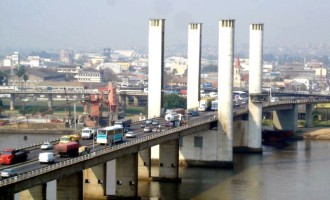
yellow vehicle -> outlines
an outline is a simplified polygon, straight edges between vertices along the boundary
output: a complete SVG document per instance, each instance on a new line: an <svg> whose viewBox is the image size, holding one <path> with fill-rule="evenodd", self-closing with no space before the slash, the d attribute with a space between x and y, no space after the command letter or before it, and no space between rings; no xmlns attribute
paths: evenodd
<svg viewBox="0 0 330 200"><path fill-rule="evenodd" d="M86 146L83 146L79 147L79 148L78 152L80 156L83 155L89 154L90 152L90 148Z"/></svg>
<svg viewBox="0 0 330 200"><path fill-rule="evenodd" d="M60 142L58 143L64 144L62 143L73 142L79 142L79 141L81 137L79 134L74 134L70 135L65 135L60 137Z"/></svg>

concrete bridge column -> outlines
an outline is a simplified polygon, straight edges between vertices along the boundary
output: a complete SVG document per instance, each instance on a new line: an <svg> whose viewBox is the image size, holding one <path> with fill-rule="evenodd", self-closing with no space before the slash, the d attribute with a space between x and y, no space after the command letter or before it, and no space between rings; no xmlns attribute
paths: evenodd
<svg viewBox="0 0 330 200"><path fill-rule="evenodd" d="M165 142L160 144L159 147L159 180L167 180L180 181L179 176L179 140L170 140L172 141Z"/></svg>
<svg viewBox="0 0 330 200"><path fill-rule="evenodd" d="M84 170L83 173L83 195L84 199L106 199L105 190L105 169L106 165L104 164L100 164Z"/></svg>
<svg viewBox="0 0 330 200"><path fill-rule="evenodd" d="M305 120L305 126L308 127L312 127L312 119L313 121L312 117L313 118L312 114L313 108L313 104L306 104Z"/></svg>
<svg viewBox="0 0 330 200"><path fill-rule="evenodd" d="M298 126L297 127L298 121L298 105L296 104L292 104L292 109L288 110L281 110L273 111L273 125L275 129L280 130L291 130L296 131Z"/></svg>
<svg viewBox="0 0 330 200"><path fill-rule="evenodd" d="M133 153L135 154L128 154L120 158L116 158L116 193L115 198L120 198L118 199L126 198L130 198L137 197L138 191L138 163L138 158L137 153Z"/></svg>
<svg viewBox="0 0 330 200"><path fill-rule="evenodd" d="M10 110L14 110L15 94L11 94L10 103Z"/></svg>
<svg viewBox="0 0 330 200"><path fill-rule="evenodd" d="M125 99L124 105L125 104L127 106L131 105L129 103L129 99L128 95Z"/></svg>
<svg viewBox="0 0 330 200"><path fill-rule="evenodd" d="M138 178L142 180L149 180L151 176L151 148L147 148L147 149L140 151L139 150L138 157Z"/></svg>
<svg viewBox="0 0 330 200"><path fill-rule="evenodd" d="M139 102L138 96L133 96L133 104L134 106L138 106L138 102Z"/></svg>
<svg viewBox="0 0 330 200"><path fill-rule="evenodd" d="M52 94L48 94L48 108L50 109L54 108L53 107Z"/></svg>
<svg viewBox="0 0 330 200"><path fill-rule="evenodd" d="M220 161L223 161L224 166L233 166L233 102L232 98L233 90L233 83L234 45L234 34L235 20L219 20L219 28L218 61L218 71L222 73L218 73L218 79L220 84L218 84L218 92L219 90L218 98L219 100L218 105L219 105L217 113L218 117L218 141L219 149L217 154Z"/></svg>
<svg viewBox="0 0 330 200"><path fill-rule="evenodd" d="M47 184L41 184L43 185L38 185L34 187L28 189L21 192L20 193L20 199L29 200L45 200L46 198L46 192Z"/></svg>
<svg viewBox="0 0 330 200"><path fill-rule="evenodd" d="M191 23L188 27L188 67L189 65L188 72L188 77L187 93L189 94L189 98L187 98L187 108L190 109L195 109L199 106L200 90L200 81L201 59L201 48L202 28L202 24L200 23Z"/></svg>
<svg viewBox="0 0 330 200"><path fill-rule="evenodd" d="M162 100L163 93L162 95L163 84L164 62L164 39L165 19L150 19L149 22L149 30L148 53L149 51L148 59L149 57L148 79L150 84L148 86L148 118L155 117L153 116L159 117L161 114Z"/></svg>
<svg viewBox="0 0 330 200"><path fill-rule="evenodd" d="M76 199L83 199L83 174L82 172L78 172L69 176L67 176L57 180L57 199L67 200Z"/></svg>

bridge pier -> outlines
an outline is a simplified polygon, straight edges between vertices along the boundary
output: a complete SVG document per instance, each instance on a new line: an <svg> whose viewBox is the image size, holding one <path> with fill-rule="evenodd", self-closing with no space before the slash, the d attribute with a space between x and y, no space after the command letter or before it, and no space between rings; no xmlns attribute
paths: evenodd
<svg viewBox="0 0 330 200"><path fill-rule="evenodd" d="M83 172L80 172L67 176L57 180L57 199L67 200L72 199L83 199Z"/></svg>
<svg viewBox="0 0 330 200"><path fill-rule="evenodd" d="M48 108L51 109L53 108L53 105L52 94L48 94Z"/></svg>
<svg viewBox="0 0 330 200"><path fill-rule="evenodd" d="M139 151L138 156L138 178L141 180L149 180L151 176L151 148L148 148L141 151Z"/></svg>
<svg viewBox="0 0 330 200"><path fill-rule="evenodd" d="M108 196L112 199L134 198L139 198L137 197L138 191L138 158L137 153L132 153L134 154L128 154L120 158L116 158L116 187L115 191L116 193L117 194L113 195Z"/></svg>
<svg viewBox="0 0 330 200"><path fill-rule="evenodd" d="M41 184L28 189L21 192L20 193L19 197L20 199L29 200L42 200L47 199L46 196L46 192L47 184Z"/></svg>
<svg viewBox="0 0 330 200"><path fill-rule="evenodd" d="M298 105L296 104L292 104L292 109L282 110L273 111L273 125L275 129L280 130L293 130L294 132L297 131L298 117Z"/></svg>
<svg viewBox="0 0 330 200"><path fill-rule="evenodd" d="M313 118L312 114L313 110L313 104L306 104L305 120L305 126L309 128L310 127L312 127L312 123L313 119L311 118Z"/></svg>
<svg viewBox="0 0 330 200"><path fill-rule="evenodd" d="M137 96L133 96L133 104L134 106L138 106L139 104L139 102L138 104L139 100Z"/></svg>
<svg viewBox="0 0 330 200"><path fill-rule="evenodd" d="M11 94L10 101L10 110L14 110L15 108L14 109L15 98L15 94Z"/></svg>
<svg viewBox="0 0 330 200"><path fill-rule="evenodd" d="M105 171L106 164L102 164L83 170L83 195L84 199L106 199L105 190L105 177L106 169Z"/></svg>
<svg viewBox="0 0 330 200"><path fill-rule="evenodd" d="M232 98L233 90L233 83L234 45L234 34L235 20L220 20L219 24L218 65L218 71L222 73L218 73L218 80L221 80L221 84L218 84L218 90L219 92L218 97L219 101L218 105L219 105L217 113L218 117L218 139L219 150L217 153L219 160L231 166L233 165L233 102Z"/></svg>
<svg viewBox="0 0 330 200"><path fill-rule="evenodd" d="M159 177L154 177L153 180L162 181L172 181L181 182L181 180L179 177L179 140L172 140L160 144L159 147Z"/></svg>

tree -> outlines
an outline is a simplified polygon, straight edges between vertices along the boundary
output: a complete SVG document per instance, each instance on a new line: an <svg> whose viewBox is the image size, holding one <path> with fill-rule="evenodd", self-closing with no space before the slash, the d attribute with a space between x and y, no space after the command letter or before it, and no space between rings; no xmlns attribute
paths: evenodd
<svg viewBox="0 0 330 200"><path fill-rule="evenodd" d="M27 74L24 74L23 77L23 79L25 83L25 89L27 87L26 83L29 78Z"/></svg>
<svg viewBox="0 0 330 200"><path fill-rule="evenodd" d="M182 108L186 109L187 105L186 104L186 98L180 96L176 94L166 94L168 95L164 95L164 101L163 106L165 110L167 109Z"/></svg>
<svg viewBox="0 0 330 200"><path fill-rule="evenodd" d="M22 76L26 73L26 70L24 66L23 65L19 65L17 71L17 75L19 79L19 87L21 87L21 80Z"/></svg>

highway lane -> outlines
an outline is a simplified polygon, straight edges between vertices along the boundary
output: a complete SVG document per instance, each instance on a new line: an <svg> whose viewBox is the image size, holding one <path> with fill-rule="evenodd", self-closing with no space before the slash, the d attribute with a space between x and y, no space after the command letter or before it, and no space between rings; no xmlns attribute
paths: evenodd
<svg viewBox="0 0 330 200"><path fill-rule="evenodd" d="M52 152L55 150L41 150L39 145L33 150L31 150L28 156L28 160L27 161L11 165L0 165L0 171L6 168L12 168L16 170L18 174L22 174L23 173L41 168L52 164L40 164L38 160L39 153L44 152ZM138 138L153 134L153 132L148 133L144 133L143 128L141 128L141 124L145 124L145 121L141 121L139 122L133 123L131 126L131 130L136 134L136 138L125 138L121 143L137 139ZM91 139L89 140L80 140L79 142L81 146L86 146L90 147L91 151L91 152L100 150L107 147L106 145L100 145ZM201 112L199 116L190 117L187 121L189 123L200 120L208 116L213 116L216 112L212 111L210 112ZM162 131L166 130L171 128L165 126L166 122L165 119L161 118L155 118L160 122ZM73 158L71 157L64 157L60 158L59 155L56 155L56 161L55 163L67 160ZM115 144L116 145L120 143Z"/></svg>

